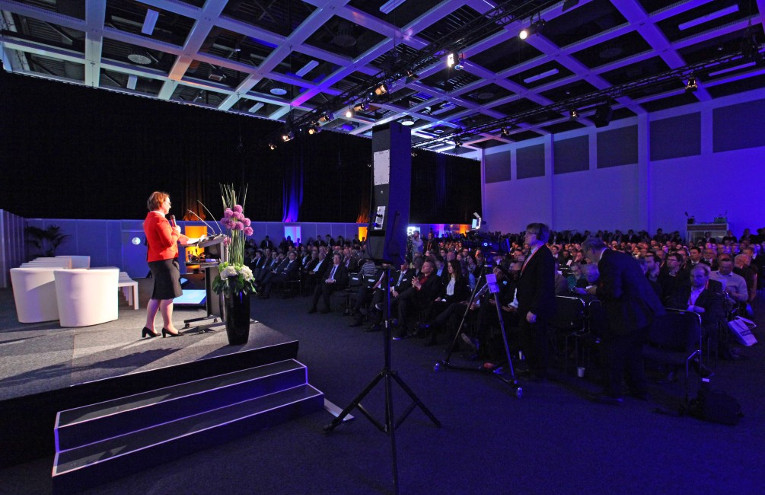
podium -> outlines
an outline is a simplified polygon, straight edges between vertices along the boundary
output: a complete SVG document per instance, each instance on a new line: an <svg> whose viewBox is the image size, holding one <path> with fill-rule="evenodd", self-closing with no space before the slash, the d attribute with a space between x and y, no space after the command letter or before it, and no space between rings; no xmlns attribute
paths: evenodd
<svg viewBox="0 0 765 495"><path fill-rule="evenodd" d="M714 223L689 223L686 227L686 238L687 242L695 242L699 239L704 239L704 232L709 232L711 236L719 241L726 235L730 225L726 222L720 223Z"/></svg>
<svg viewBox="0 0 765 495"><path fill-rule="evenodd" d="M213 289L213 282L219 273L219 260L212 260L199 263L200 270L204 270L205 284L205 302L206 316L184 320L184 330L192 331L193 330L199 333L214 331L212 327L225 324L222 320L222 295L216 293ZM214 247L218 248L217 254L214 249L207 252L207 254L215 254L224 259L225 249L220 249L226 236L222 234L218 234L211 237L204 238L194 243L190 243L189 245L205 248ZM211 322L191 328L191 323L204 322L203 321L213 320Z"/></svg>

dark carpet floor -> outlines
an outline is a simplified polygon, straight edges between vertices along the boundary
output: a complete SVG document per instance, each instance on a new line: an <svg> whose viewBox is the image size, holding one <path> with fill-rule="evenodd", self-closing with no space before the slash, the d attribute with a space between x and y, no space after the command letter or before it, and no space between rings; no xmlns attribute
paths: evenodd
<svg viewBox="0 0 765 495"><path fill-rule="evenodd" d="M450 370L434 371L434 363L443 358L445 345L425 347L419 338L393 342L393 368L444 425L437 429L421 411L416 409L396 431L400 492L410 494L607 494L682 493L707 494L761 494L765 483L762 467L765 442L765 345L740 349L746 360L718 363L712 387L727 391L739 400L746 416L734 427L654 412L656 406L676 406L680 387L652 386L653 401L647 402L629 398L619 407L589 402L584 393L594 385L578 378L523 384L524 398L517 399L512 388L488 375ZM90 489L90 494L393 494L391 441L356 410L356 419L328 434L322 429L333 417L324 411L198 453L175 459L146 459L147 471ZM308 366L310 383L324 392L328 400L342 407L349 403L383 366L383 335L349 327L350 319L337 313L309 315L307 298L254 300L253 316L269 327L301 341L298 359ZM0 471L0 494L50 494L52 456ZM362 404L383 422L384 389L379 385ZM394 384L394 409L398 416L409 406L409 399ZM0 322L14 319L13 307L0 307ZM765 322L762 295L755 306L762 329ZM762 342L765 336L760 328L754 332ZM184 319L183 311L176 312L177 321Z"/></svg>

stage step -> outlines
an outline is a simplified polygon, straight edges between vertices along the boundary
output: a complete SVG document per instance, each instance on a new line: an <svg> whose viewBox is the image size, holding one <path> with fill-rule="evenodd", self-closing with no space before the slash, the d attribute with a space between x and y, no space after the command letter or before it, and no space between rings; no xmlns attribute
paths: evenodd
<svg viewBox="0 0 765 495"><path fill-rule="evenodd" d="M55 429L56 449L53 471L53 488L55 493L71 493L151 467L163 459L170 459L217 445L267 427L322 409L324 401L323 394L308 384L306 366L292 359L271 364L190 382L74 409L58 412Z"/></svg>

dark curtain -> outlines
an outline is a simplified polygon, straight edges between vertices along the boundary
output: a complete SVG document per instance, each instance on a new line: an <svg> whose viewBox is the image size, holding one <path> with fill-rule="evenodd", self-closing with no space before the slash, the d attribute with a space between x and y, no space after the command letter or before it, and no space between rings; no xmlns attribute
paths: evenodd
<svg viewBox="0 0 765 495"><path fill-rule="evenodd" d="M3 161L4 180L0 181L0 208L25 217L60 218L140 219L146 215L145 199L155 190L165 190L172 196L173 212L178 218L193 218L188 209L205 218L219 219L222 214L219 183L249 186L245 214L254 221L357 222L368 215L371 177L371 139L326 131L312 136L300 136L272 151L265 145L283 129L281 123L115 93L9 74L0 70L0 157ZM413 160L411 221L426 223L466 223L480 207L480 169L478 162L420 151ZM204 211L199 202L211 209L211 214Z"/></svg>

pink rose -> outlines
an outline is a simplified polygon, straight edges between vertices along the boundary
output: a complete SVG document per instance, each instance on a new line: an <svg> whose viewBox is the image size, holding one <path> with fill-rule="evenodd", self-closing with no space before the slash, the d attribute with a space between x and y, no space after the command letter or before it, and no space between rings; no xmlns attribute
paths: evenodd
<svg viewBox="0 0 765 495"><path fill-rule="evenodd" d="M233 211L239 213L240 213L244 210L243 209L240 205L234 205L233 207Z"/></svg>
<svg viewBox="0 0 765 495"><path fill-rule="evenodd" d="M245 217L242 221L243 221L244 225L249 227L251 225L251 221L250 219Z"/></svg>
<svg viewBox="0 0 765 495"><path fill-rule="evenodd" d="M247 237L252 236L254 231L253 230L250 226L244 228L244 232Z"/></svg>

